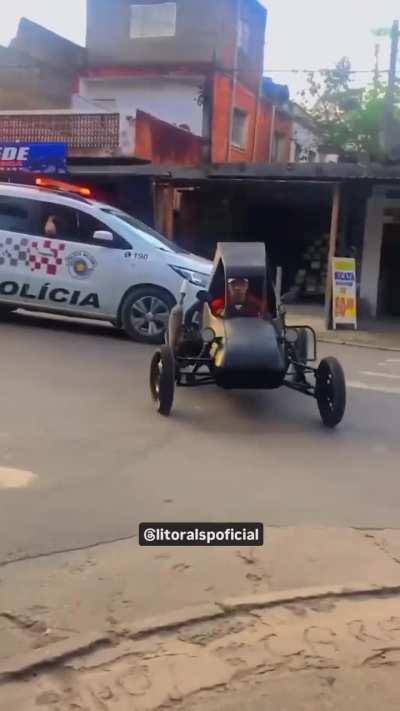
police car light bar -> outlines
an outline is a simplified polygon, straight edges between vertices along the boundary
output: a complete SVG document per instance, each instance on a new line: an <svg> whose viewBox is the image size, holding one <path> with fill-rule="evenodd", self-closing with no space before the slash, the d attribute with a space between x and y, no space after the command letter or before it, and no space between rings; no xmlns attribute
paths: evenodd
<svg viewBox="0 0 400 711"><path fill-rule="evenodd" d="M37 177L35 181L36 186L68 192L72 192L80 195L84 197L90 197L92 193L91 189L83 186L75 185L49 178Z"/></svg>

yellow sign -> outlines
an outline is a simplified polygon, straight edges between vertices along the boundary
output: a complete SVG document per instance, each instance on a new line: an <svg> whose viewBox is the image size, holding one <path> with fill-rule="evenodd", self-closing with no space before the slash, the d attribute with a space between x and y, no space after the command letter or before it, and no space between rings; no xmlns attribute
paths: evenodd
<svg viewBox="0 0 400 711"><path fill-rule="evenodd" d="M357 303L356 280L356 266L355 259L349 258L334 258L332 261L332 272L333 294L332 302L333 308L333 325L335 329L338 324L349 325L353 325L356 330L357 326Z"/></svg>

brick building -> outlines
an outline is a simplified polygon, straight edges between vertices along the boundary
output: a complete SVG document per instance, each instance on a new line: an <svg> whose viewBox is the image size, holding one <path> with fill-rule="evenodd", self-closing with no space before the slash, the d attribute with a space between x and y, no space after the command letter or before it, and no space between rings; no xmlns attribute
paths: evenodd
<svg viewBox="0 0 400 711"><path fill-rule="evenodd" d="M143 114L154 118L140 126L140 141L135 142L135 155L140 158L154 157L155 162L165 162L159 138L167 123L201 140L201 158L207 162L259 162L290 159L291 121L284 105L289 97L286 92L263 78L264 52L267 12L258 0L178 0L163 2L152 0L118 0L88 0L87 35L87 69L80 77L73 105L78 108L85 102L120 114L123 150L132 152L132 133L137 131L137 120L143 124ZM176 157L179 163L198 163L198 143L183 138L178 132L176 139L183 147ZM156 128L153 123L157 119L165 124Z"/></svg>
<svg viewBox="0 0 400 711"><path fill-rule="evenodd" d="M263 77L264 53L267 12L257 0L113 0L87 0L87 47L80 47L26 19L21 20L16 37L7 48L0 48L0 82L1 140L58 140L68 142L71 156L120 157L140 162L195 166L201 163L238 162L281 162L289 159L292 128L287 89ZM19 115L21 111L31 112L31 117Z"/></svg>
<svg viewBox="0 0 400 711"><path fill-rule="evenodd" d="M70 108L71 96L77 76L83 71L86 61L85 49L23 17L19 24L17 34L8 48L0 46L0 110L56 109L61 108Z"/></svg>

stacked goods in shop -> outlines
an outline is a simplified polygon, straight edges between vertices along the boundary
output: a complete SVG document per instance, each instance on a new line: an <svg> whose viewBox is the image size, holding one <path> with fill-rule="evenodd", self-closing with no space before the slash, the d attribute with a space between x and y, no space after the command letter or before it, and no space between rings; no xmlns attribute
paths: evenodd
<svg viewBox="0 0 400 711"><path fill-rule="evenodd" d="M303 264L296 274L295 285L302 295L320 297L324 295L327 275L327 265L329 245L329 235L325 235L317 239L307 248L302 257Z"/></svg>

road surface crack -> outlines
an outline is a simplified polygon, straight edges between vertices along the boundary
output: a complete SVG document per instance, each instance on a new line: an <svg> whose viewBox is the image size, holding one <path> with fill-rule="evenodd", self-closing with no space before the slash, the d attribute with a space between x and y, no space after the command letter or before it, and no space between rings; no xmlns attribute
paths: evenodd
<svg viewBox="0 0 400 711"><path fill-rule="evenodd" d="M400 557L397 556L390 552L386 539L381 540L377 539L372 533L368 532L364 532L364 536L368 541L372 541L372 544L376 547L386 555L394 562L400 565Z"/></svg>
<svg viewBox="0 0 400 711"><path fill-rule="evenodd" d="M15 558L2 561L0 561L0 568L4 568L10 565L40 559L61 555L69 553L80 552L92 549L96 549L101 547L110 545L121 542L132 541L136 539L138 535L134 534L133 535L111 539L103 540L85 545L55 550L43 553L39 553L30 555L29 554Z"/></svg>

